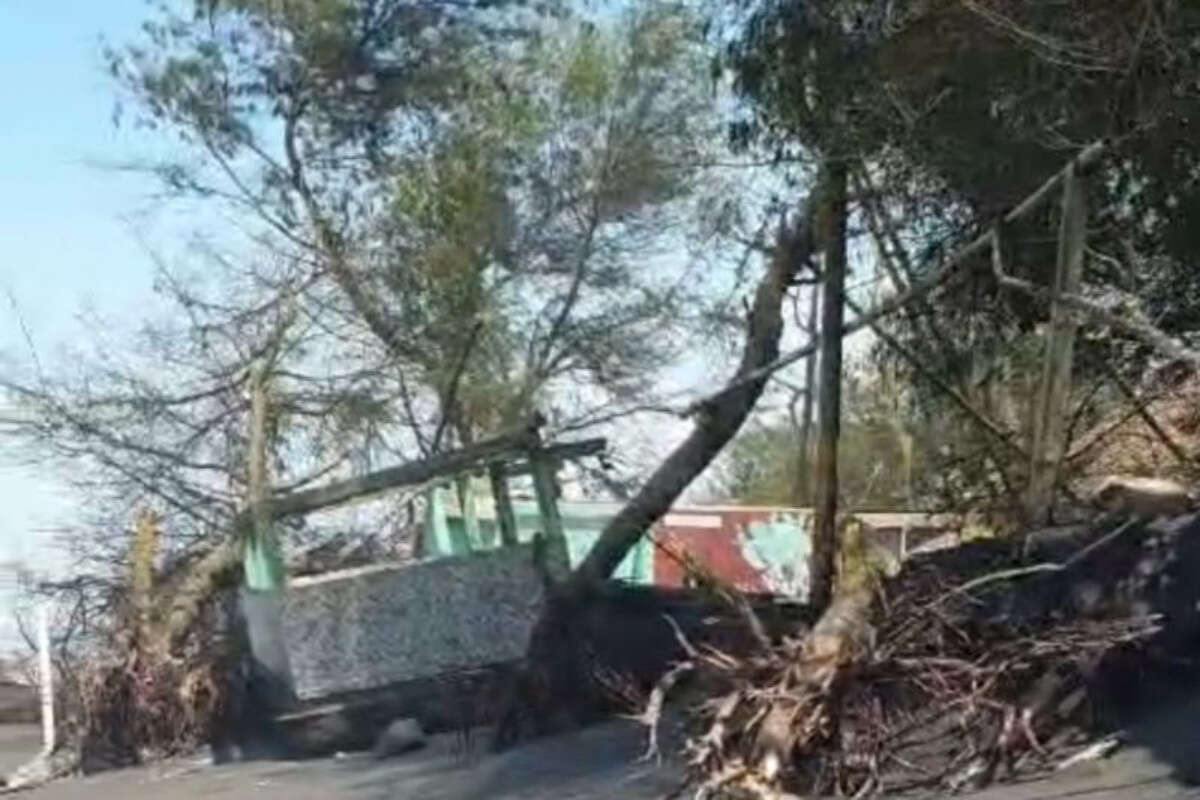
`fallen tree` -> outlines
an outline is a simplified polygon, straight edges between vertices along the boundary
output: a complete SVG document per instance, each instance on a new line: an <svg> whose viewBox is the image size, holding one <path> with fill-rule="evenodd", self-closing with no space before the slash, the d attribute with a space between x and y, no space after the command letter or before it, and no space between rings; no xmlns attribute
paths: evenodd
<svg viewBox="0 0 1200 800"><path fill-rule="evenodd" d="M1098 729L1112 725L1122 704L1139 702L1128 670L1162 676L1195 659L1200 628L1200 517L1188 516L1155 523L1106 515L1085 526L1052 531L1033 539L1029 561L1016 564L1010 542L984 541L914 559L895 579L885 579L861 554L856 527L842 525L844 545L834 601L811 628L738 655L684 641L686 670L672 668L652 694L641 720L654 731L665 690L679 684L679 672L686 671L703 700L692 706L685 754L693 795L769 798L830 794L859 797L910 790L950 791L981 786L1002 777L1054 767Z"/></svg>
<svg viewBox="0 0 1200 800"><path fill-rule="evenodd" d="M787 293L811 258L813 247L809 211L804 208L790 226L781 224L766 272L758 284L748 315L746 337L739 366L728 384L730 388L704 405L695 416L692 432L663 461L637 493L606 526L584 560L567 579L551 587L545 606L532 634L524 665L502 700L504 710L492 745L499 749L515 743L528 727L542 734L562 725L581 722L601 692L594 684L587 643L581 639L575 621L584 613L588 597L604 582L628 552L737 433L756 404L771 375L763 369L777 361L783 329L782 305Z"/></svg>

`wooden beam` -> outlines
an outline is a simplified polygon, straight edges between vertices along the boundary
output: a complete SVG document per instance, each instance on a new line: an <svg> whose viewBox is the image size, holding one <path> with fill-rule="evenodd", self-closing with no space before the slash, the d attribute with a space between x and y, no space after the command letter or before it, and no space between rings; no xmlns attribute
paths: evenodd
<svg viewBox="0 0 1200 800"><path fill-rule="evenodd" d="M267 503L268 513L272 519L311 512L337 505L400 486L417 484L470 469L484 463L527 451L537 443L535 429L528 427L498 435L470 446L345 480L275 498Z"/></svg>
<svg viewBox="0 0 1200 800"><path fill-rule="evenodd" d="M1074 344L1079 324L1075 314L1063 300L1063 295L1077 295L1082 281L1087 221L1087 180L1070 165L1064 177L1061 216L1055 278L1051 302L1051 316L1047 337L1042 380L1034 421L1028 506L1034 524L1049 522L1064 448L1064 428L1072 381Z"/></svg>
<svg viewBox="0 0 1200 800"><path fill-rule="evenodd" d="M538 454L558 462L599 454L607 448L607 440L603 438L594 438L581 441L552 445L536 450ZM507 463L497 462L506 476L514 476L533 473L533 465L526 457L525 459L508 461Z"/></svg>

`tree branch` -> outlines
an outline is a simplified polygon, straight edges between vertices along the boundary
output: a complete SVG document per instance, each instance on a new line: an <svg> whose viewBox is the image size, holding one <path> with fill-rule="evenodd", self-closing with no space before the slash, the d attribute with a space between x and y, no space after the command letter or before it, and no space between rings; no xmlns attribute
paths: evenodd
<svg viewBox="0 0 1200 800"><path fill-rule="evenodd" d="M733 378L718 398L707 405L695 421L692 432L659 466L638 492L607 525L583 561L574 571L569 580L568 592L582 592L604 581L655 521L665 514L684 490L739 430L764 390L771 371L762 368L775 362L783 329L782 305L791 282L810 260L813 249L809 210L804 208L791 230L781 227L779 247L756 291L740 365Z"/></svg>
<svg viewBox="0 0 1200 800"><path fill-rule="evenodd" d="M1122 315L1099 303L1076 294L1064 293L1057 296L1059 301L1143 343L1152 349L1173 359L1186 362L1200 370L1200 351L1193 349L1148 322ZM1001 237L999 231L994 229L990 235L995 243L992 260L993 273L1000 286L1042 299L1049 300L1051 296L1050 290L1036 285L1029 281L1011 276L1005 272L1000 246Z"/></svg>
<svg viewBox="0 0 1200 800"><path fill-rule="evenodd" d="M861 330L933 292L951 278L973 258L981 254L991 246L993 239L993 230L982 234L950 255L928 278L911 284L907 290L879 303L856 319L844 325L839 335L844 337ZM695 401L680 413L684 418L693 416L728 393L736 391L744 385L761 379L796 362L819 349L820 342L818 337L804 346L791 351L744 375L717 392ZM1086 148L1057 173L1004 216L1004 223L1011 223L1024 217L1040 206L1061 183L1068 168L1072 166L1079 172L1095 165L1106 150L1105 142L1097 142Z"/></svg>

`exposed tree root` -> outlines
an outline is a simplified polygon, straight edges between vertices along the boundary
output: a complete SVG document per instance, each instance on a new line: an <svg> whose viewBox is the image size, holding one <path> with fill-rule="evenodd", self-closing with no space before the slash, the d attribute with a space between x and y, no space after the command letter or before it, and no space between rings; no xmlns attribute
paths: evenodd
<svg viewBox="0 0 1200 800"><path fill-rule="evenodd" d="M1127 522L1110 530L1097 528L1067 552L1050 553L1034 567L1000 567L993 556L973 564L970 550L962 555L964 570L930 561L914 565L884 585L873 571L842 561L834 600L808 634L735 655L683 641L686 658L665 674L637 719L649 728L649 754L658 753L657 726L665 697L685 673L702 686L708 698L689 709L691 730L683 751L694 797L778 798L831 794L853 798L914 789L950 791L968 789L1028 771L1053 769L1064 757L1062 732L1080 728L1090 675L1106 654L1140 648L1160 631L1165 621L1114 587L1103 613L1081 614L1064 606L1063 598L1083 579L1109 581L1114 570L1130 573L1149 569L1128 557L1149 528Z"/></svg>

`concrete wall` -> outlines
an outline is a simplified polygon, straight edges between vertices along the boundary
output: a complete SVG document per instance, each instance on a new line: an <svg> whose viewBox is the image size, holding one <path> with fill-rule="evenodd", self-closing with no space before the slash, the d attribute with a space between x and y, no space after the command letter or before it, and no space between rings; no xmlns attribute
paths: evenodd
<svg viewBox="0 0 1200 800"><path fill-rule="evenodd" d="M381 565L294 579L288 586L283 614L283 631L296 695L301 701L374 688L519 659L523 654L543 598L542 584L533 565L531 544L403 565ZM552 573L564 574L568 564L562 542L549 545L547 556Z"/></svg>
<svg viewBox="0 0 1200 800"><path fill-rule="evenodd" d="M38 690L34 687L0 679L0 724L35 723L40 720L40 707Z"/></svg>

